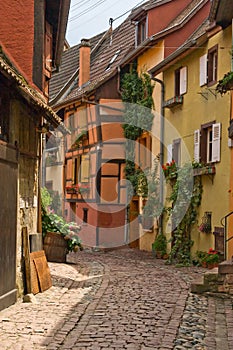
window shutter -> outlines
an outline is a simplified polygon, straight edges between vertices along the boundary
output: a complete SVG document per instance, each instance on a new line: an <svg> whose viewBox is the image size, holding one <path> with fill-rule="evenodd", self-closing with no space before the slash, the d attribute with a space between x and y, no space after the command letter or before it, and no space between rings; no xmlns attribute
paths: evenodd
<svg viewBox="0 0 233 350"><path fill-rule="evenodd" d="M85 182L83 183L89 182L89 170L90 164L89 155L82 155L81 166L81 182Z"/></svg>
<svg viewBox="0 0 233 350"><path fill-rule="evenodd" d="M207 54L206 54L200 57L200 86L202 86L206 84L207 82Z"/></svg>
<svg viewBox="0 0 233 350"><path fill-rule="evenodd" d="M173 141L172 158L176 163L178 165L180 165L181 151L181 140L179 139L177 139Z"/></svg>
<svg viewBox="0 0 233 350"><path fill-rule="evenodd" d="M217 124L213 124L212 128L213 136L212 154L212 162L219 162L220 160L220 140L221 128L221 124L219 123L215 123Z"/></svg>
<svg viewBox="0 0 233 350"><path fill-rule="evenodd" d="M171 144L167 145L167 161L169 164L172 160L172 152L173 146L174 145Z"/></svg>
<svg viewBox="0 0 233 350"><path fill-rule="evenodd" d="M197 162L201 161L200 160L200 130L195 130L194 133L194 160Z"/></svg>
<svg viewBox="0 0 233 350"><path fill-rule="evenodd" d="M187 92L187 67L182 67L180 70L180 95L181 95Z"/></svg>

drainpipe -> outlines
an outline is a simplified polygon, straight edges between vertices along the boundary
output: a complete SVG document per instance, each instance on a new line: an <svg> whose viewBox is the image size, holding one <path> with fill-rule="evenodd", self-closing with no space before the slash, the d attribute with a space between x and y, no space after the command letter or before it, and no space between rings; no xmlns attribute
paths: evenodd
<svg viewBox="0 0 233 350"><path fill-rule="evenodd" d="M162 177L163 179L163 173L162 166L164 163L164 107L165 91L165 87L164 82L160 79L156 78L151 75L151 80L155 81L161 85L161 103L160 122L160 180L161 178L160 185L160 201L163 205L164 197L164 191ZM163 232L163 213L161 213L159 220L159 230L162 235Z"/></svg>

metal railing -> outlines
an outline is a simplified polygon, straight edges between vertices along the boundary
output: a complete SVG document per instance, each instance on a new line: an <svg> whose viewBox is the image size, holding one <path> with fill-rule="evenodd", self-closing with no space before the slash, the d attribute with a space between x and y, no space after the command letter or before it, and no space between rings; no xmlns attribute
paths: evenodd
<svg viewBox="0 0 233 350"><path fill-rule="evenodd" d="M226 215L222 218L220 222L221 222L221 224L224 228L224 260L226 260L227 256L227 244L232 238L233 240L233 234L231 237L227 238L228 230L228 219L232 214L233 216L233 211L232 211Z"/></svg>

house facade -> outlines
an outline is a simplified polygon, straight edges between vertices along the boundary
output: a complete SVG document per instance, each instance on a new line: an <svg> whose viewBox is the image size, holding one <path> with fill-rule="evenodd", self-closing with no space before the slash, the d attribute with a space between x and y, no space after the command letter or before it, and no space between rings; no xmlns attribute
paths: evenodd
<svg viewBox="0 0 233 350"><path fill-rule="evenodd" d="M231 25L224 29L212 22L207 20L190 37L185 43L163 61L150 71L155 75L163 71L165 89L164 108L165 121L172 125L174 131L169 133L169 128L165 129L164 141L165 147L164 163L170 163L173 159L179 168L187 162L201 164L199 169L194 169L193 176L199 176L203 187L201 204L198 211L197 220L191 232L191 238L194 243L192 247L192 254L199 250L206 251L213 247L224 255L223 227L220 220L229 212L229 181L231 146L228 140L229 117L231 112L229 95L221 97L216 91L217 82L231 67L231 58L228 53L229 44L231 40ZM173 235L173 224L164 220L164 231L169 240Z"/></svg>
<svg viewBox="0 0 233 350"><path fill-rule="evenodd" d="M222 96L226 99L228 104L230 104L230 114L226 116L229 120L228 133L228 145L230 148L230 175L228 195L229 197L229 209L222 219L222 223L224 230L224 246L225 254L226 258L230 259L233 255L233 249L232 230L233 220L232 216L233 208L233 200L232 191L233 181L232 183L233 175L232 160L233 155L232 140L233 136L232 131L232 120L233 116L232 101L233 96L232 91L232 82L226 89ZM232 48L232 33L231 29L232 25L233 11L231 2L214 0L212 6L211 14L210 17L211 21L215 21L217 25L221 26L223 33L222 35L226 37L227 45ZM233 71L232 50L228 50L228 52L225 52L225 56L226 62L224 62L224 68L222 72L223 76L219 75L219 81L217 85L217 89L225 75L228 76ZM220 88L220 92L222 91Z"/></svg>
<svg viewBox="0 0 233 350"><path fill-rule="evenodd" d="M210 1L156 1L144 5L132 13L130 17L135 26L135 49L129 55L125 57L123 65L136 60L138 73L139 75L143 72L148 71L168 57L180 45L186 41L189 37L203 22L208 17L210 9ZM152 74L152 84L154 84L153 96L154 104L154 121L151 130L143 133L138 142L136 158L138 161L144 148L148 148L147 156L151 158L149 162L145 159L144 161L151 167L156 156L159 156L161 166L162 166L164 159L163 131L165 126L163 121L164 109L163 103L164 95L164 85L162 71L155 75ZM158 221L143 219L139 222L135 219L135 215L131 215L130 240L134 242L132 246L137 247L143 250L151 250L151 246L158 232ZM143 208L146 202L141 195L134 197L131 202L131 211L140 213L143 216ZM160 191L161 203L165 206L165 193L161 187ZM164 21L157 21L163 15ZM163 176L161 167L159 177ZM133 239L137 236L137 240Z"/></svg>
<svg viewBox="0 0 233 350"><path fill-rule="evenodd" d="M96 169L96 153L91 160L87 161L91 141L97 152L102 152L101 136L109 137L102 130L107 129L106 120L101 117L102 105L106 103L118 103L121 99L121 87L120 82L125 73L129 72L132 66L136 63L138 74L147 71L174 51L177 45L184 42L208 15L210 4L209 0L185 1L151 1L135 9L126 21L114 31L110 26L109 31L90 39L90 45L83 40L81 51L79 45L64 52L60 72L53 75L50 91L50 104L63 115L68 126L75 131L76 136L83 138L75 143L78 149L74 150L75 139L67 140L68 144L66 151L66 163L64 177L64 187L71 191L75 191L71 186L78 185L79 177L75 175L77 171L91 174L93 185L88 182L88 186L98 189L95 196L93 190L87 191L83 195L64 192L65 203L64 212L69 220L76 218L82 222L91 220L91 227L85 224L80 234L82 239L87 238L91 245L100 245L106 240L100 238L99 228L117 228L111 215L106 219L106 214L100 213L95 206L91 208L87 205L88 201L97 203L100 191L107 191L111 205L115 205L113 185L117 182L116 172L113 165L104 167L110 169L100 178L93 179L96 175L100 176ZM138 215L142 212L143 202L139 195L133 197L131 203L131 209L128 218L130 222L129 229L125 227L127 220L125 211L119 215L121 230L121 242L125 243L130 242L141 249L151 250L151 245L157 232L157 227L151 230L144 227L139 222ZM140 163L151 164L153 159L143 160L145 148L151 159L161 153L160 132L160 120L162 112L161 98L163 87L162 74L157 76L161 84L156 84L153 94L157 116L152 127L152 132L144 132L136 144L136 162ZM85 128L90 128L92 116L95 123L101 124L101 132L95 133L90 138L91 132L85 133ZM124 137L119 128L115 128L115 140ZM85 56L86 67L90 63L90 72L82 67L81 58ZM123 177L119 177L121 184L124 179L124 170L119 170ZM109 234L108 245L112 241L115 246L115 240ZM121 108L119 109L118 123L123 124L120 120ZM125 158L123 147L120 152L121 157ZM81 184L85 185L84 179L80 174ZM162 22L156 20L164 14ZM120 185L119 189L125 190L125 186ZM114 137L113 129L111 129L111 138ZM125 206L124 202L120 203L118 197L118 204ZM85 119L83 115L79 117L80 113L86 114ZM117 32L121 33L121 38L117 36ZM91 51L89 59L87 50ZM84 118L86 126L82 127ZM124 47L128 39L129 45ZM94 169L92 174L90 164ZM103 203L98 203L104 209ZM100 220L103 216L105 223ZM89 155L94 154L92 149ZM88 170L81 169L85 166ZM110 162L109 157L105 161ZM103 193L99 197L104 198ZM113 120L117 120L115 115ZM83 152L83 161L81 156Z"/></svg>
<svg viewBox="0 0 233 350"><path fill-rule="evenodd" d="M50 57L56 66L59 61L59 51L63 48L63 44L68 13L69 4L45 2L41 5L42 12L37 11L38 2L28 1L24 3L5 1L0 11L1 20L0 41L1 48L0 55L0 140L1 154L0 158L1 186L1 194L2 198L0 220L2 229L0 236L1 247L0 252L1 259L0 276L0 310L15 302L17 298L25 292L25 273L22 229L26 228L29 235L31 249L41 249L42 245L40 218L40 168L42 149L41 139L43 123L50 124L65 131L65 127L60 119L47 104L47 79L51 73L52 66L49 59L49 69L46 65L46 27L45 22L49 23L53 33L50 44ZM25 26L25 16L27 16L28 26ZM59 42L53 41L52 39L60 37Z"/></svg>
<svg viewBox="0 0 233 350"><path fill-rule="evenodd" d="M117 68L121 60L130 50L134 44L134 29L128 18L115 31L111 28L107 31L88 40L83 38L81 44L65 51L63 55L61 68L58 74L53 74L50 95L53 108L63 114L65 125L71 131L71 135L66 137L65 143L64 192L64 203L63 210L65 218L69 221L75 221L82 224L82 229L79 234L84 246L109 248L123 245L127 242L126 199L126 187L124 171L125 163L125 143L122 126L123 121L122 117L123 109L120 90L120 72Z"/></svg>

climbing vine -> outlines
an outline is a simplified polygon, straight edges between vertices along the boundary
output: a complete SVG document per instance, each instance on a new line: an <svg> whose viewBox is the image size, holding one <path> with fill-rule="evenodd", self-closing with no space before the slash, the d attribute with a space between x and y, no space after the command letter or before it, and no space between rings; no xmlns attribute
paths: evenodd
<svg viewBox="0 0 233 350"><path fill-rule="evenodd" d="M194 178L190 172L190 166L186 165L181 168L176 170L176 181L174 178L168 178L172 189L170 197L169 196L170 205L167 209L168 213L170 214L173 227L174 227L171 240L172 246L169 256L168 263L175 263L185 265L189 265L191 262L191 252L190 252L193 242L191 239L191 230L197 219L198 209L201 203L202 193L202 189L201 176L195 176ZM184 218L180 218L180 214L185 212ZM196 167L195 163L192 167Z"/></svg>
<svg viewBox="0 0 233 350"><path fill-rule="evenodd" d="M153 115L151 111L153 104L153 100L152 95L154 86L151 83L151 79L147 73L142 73L140 76L134 68L130 73L126 73L123 77L122 82L122 99L125 104L124 121L123 128L126 141L126 166L125 171L126 175L126 179L130 181L132 185L134 194L136 193L138 182L138 178L141 174L141 170L135 168L135 146L134 141L140 137L144 130L149 131L151 130L153 119Z"/></svg>

